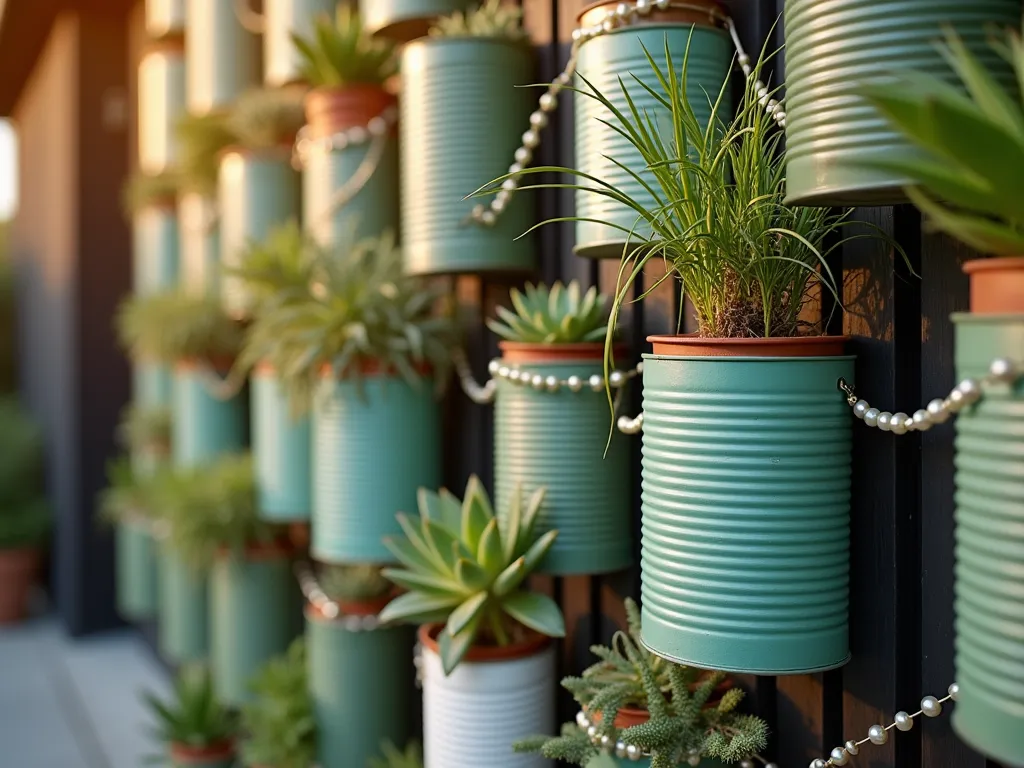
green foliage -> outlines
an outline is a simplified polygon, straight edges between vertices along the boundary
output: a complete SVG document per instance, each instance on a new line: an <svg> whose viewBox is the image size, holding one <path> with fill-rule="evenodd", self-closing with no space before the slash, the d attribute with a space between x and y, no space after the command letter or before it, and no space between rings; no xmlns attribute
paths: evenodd
<svg viewBox="0 0 1024 768"><path fill-rule="evenodd" d="M165 406L146 406L136 403L131 403L124 409L118 429L119 442L131 452L149 452L165 453L169 452L171 437L171 415L170 408Z"/></svg>
<svg viewBox="0 0 1024 768"><path fill-rule="evenodd" d="M744 694L739 688L727 691L715 706L707 705L713 693L726 676L720 672L707 673L663 660L647 651L640 642L640 613L635 603L627 598L628 629L615 634L611 647L593 646L591 650L601 661L584 671L583 676L565 678L561 685L571 692L598 730L598 737L607 735L614 740L636 745L651 755L651 768L671 768L684 764L692 754L734 763L758 753L767 746L768 726L759 718L734 712ZM602 752L576 724L565 724L559 737L533 737L515 744L515 750L522 752L538 752L547 757L583 766ZM618 731L614 726L615 715L624 707L645 708L651 715L647 722Z"/></svg>
<svg viewBox="0 0 1024 768"><path fill-rule="evenodd" d="M127 522L151 518L155 507L156 491L161 481L157 476L143 477L133 471L130 459L126 457L119 457L107 463L107 487L100 493L98 502L100 518L107 523Z"/></svg>
<svg viewBox="0 0 1024 768"><path fill-rule="evenodd" d="M398 71L398 61L394 43L370 35L364 28L359 14L347 5L339 5L333 21L326 15L314 21L314 33L311 39L292 34L292 39L302 59L301 77L313 87L343 87L356 84L381 85Z"/></svg>
<svg viewBox="0 0 1024 768"><path fill-rule="evenodd" d="M144 700L150 708L157 722L154 734L161 742L197 748L212 747L232 740L236 732L236 721L232 715L217 699L214 692L212 679L208 669L201 665L191 665L181 668L175 683L173 700L162 700L148 692L143 694Z"/></svg>
<svg viewBox="0 0 1024 768"><path fill-rule="evenodd" d="M271 766L275 768L308 768L315 763L316 754L314 713L311 698L308 690L305 640L300 637L294 641L285 654L271 659L257 672L250 684L256 698L242 707L242 728L245 734L241 747L241 756L246 766Z"/></svg>
<svg viewBox="0 0 1024 768"><path fill-rule="evenodd" d="M248 150L260 150L291 146L296 135L305 122L305 115L303 105L304 94L295 88L263 88L247 90L235 100L226 119L226 128L236 137L238 145Z"/></svg>
<svg viewBox="0 0 1024 768"><path fill-rule="evenodd" d="M151 206L174 204L180 185L180 180L176 174L166 172L161 174L151 175L136 171L127 181L122 192L122 202L126 215L131 216Z"/></svg>
<svg viewBox="0 0 1024 768"><path fill-rule="evenodd" d="M167 524L170 544L183 559L197 567L204 567L211 563L219 550L223 549L238 553L248 544L272 542L280 536L279 528L259 518L256 501L256 487L251 457L246 454L225 456L204 465L162 473L153 491L153 507L158 518Z"/></svg>
<svg viewBox="0 0 1024 768"><path fill-rule="evenodd" d="M26 414L15 396L1 396L0 401L0 502L0 549L31 547L41 544L50 531L51 510L44 494L44 451L43 436L39 426Z"/></svg>
<svg viewBox="0 0 1024 768"><path fill-rule="evenodd" d="M913 181L906 194L926 215L933 226L981 252L1002 256L1019 255L1024 251L1024 183L1019 170L1024 167L1024 110L1020 104L1024 91L1024 45L1019 34L1011 33L1006 40L990 43L1014 66L1019 88L1009 93L979 61L953 30L948 30L942 52L967 93L936 75L921 73L903 73L883 85L864 87L864 95L918 150L884 158L866 155L861 159L865 165L892 171Z"/></svg>
<svg viewBox="0 0 1024 768"><path fill-rule="evenodd" d="M366 240L350 248L337 248L317 254L311 267L315 278L304 291L279 281L280 294L272 306L262 308L250 329L245 359L262 359L272 365L294 401L305 407L327 367L337 376L362 382L364 365L371 363L400 375L414 387L422 383L418 369L430 368L439 387L447 378L451 367L450 352L457 339L457 326L451 319L434 313L434 306L443 295L443 289L403 274L401 255L391 234Z"/></svg>
<svg viewBox="0 0 1024 768"><path fill-rule="evenodd" d="M405 750L401 751L390 742L385 742L382 746L383 757L371 758L367 768L423 768L423 757L420 743L414 740L408 743Z"/></svg>
<svg viewBox="0 0 1024 768"><path fill-rule="evenodd" d="M243 338L243 328L225 313L218 298L191 296L177 290L164 292L146 295L133 294L123 301L118 310L116 324L122 347L136 360L173 363L177 361L198 359L207 360L233 359L241 349Z"/></svg>
<svg viewBox="0 0 1024 768"><path fill-rule="evenodd" d="M384 575L407 592L394 600L379 614L382 622L398 620L419 623L446 622L437 640L445 674L450 673L473 645L479 642L506 645L525 635L525 628L552 637L564 637L564 621L558 605L545 595L531 593L522 588L523 580L541 563L558 534L554 530L537 537L535 531L546 489L537 489L523 507L518 488L504 523L500 528L483 485L475 475L470 478L461 502L445 489L437 493L420 488L418 496L419 521L400 513L397 517L406 537L386 537L383 542L405 568L384 569Z"/></svg>
<svg viewBox="0 0 1024 768"><path fill-rule="evenodd" d="M499 306L496 311L499 319L487 321L487 326L498 336L511 341L550 344L566 344L604 340L607 330L607 297L598 294L596 287L591 287L582 297L579 282L574 280L565 287L560 281L551 286L526 284L525 294L514 287L509 293L515 313Z"/></svg>
<svg viewBox="0 0 1024 768"><path fill-rule="evenodd" d="M207 115L187 115L181 119L176 127L180 150L178 165L178 173L181 192L196 192L208 197L214 197L216 193L220 152L238 141L238 137L233 132L228 125L225 114L216 113Z"/></svg>
<svg viewBox="0 0 1024 768"><path fill-rule="evenodd" d="M379 566L364 564L356 565L324 565L319 578L321 588L328 597L335 601L356 602L369 602L388 596L393 590L392 584L383 574Z"/></svg>
<svg viewBox="0 0 1024 768"><path fill-rule="evenodd" d="M430 30L429 34L434 37L467 37L506 38L517 42L527 40L528 36L522 26L522 11L520 6L496 0L486 0L477 8L466 12L457 11L448 16L440 18Z"/></svg>

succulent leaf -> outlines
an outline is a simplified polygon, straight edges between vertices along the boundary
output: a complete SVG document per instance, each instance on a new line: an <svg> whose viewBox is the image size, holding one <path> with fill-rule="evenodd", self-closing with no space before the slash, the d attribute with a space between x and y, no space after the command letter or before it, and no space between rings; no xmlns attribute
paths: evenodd
<svg viewBox="0 0 1024 768"><path fill-rule="evenodd" d="M593 286L582 297L579 281L572 281L567 286L558 281L551 286L527 284L522 292L513 288L510 292L510 299L514 312L498 306L495 319L489 319L486 324L495 334L508 341L551 344L570 344L603 339L607 331L607 297L600 295Z"/></svg>

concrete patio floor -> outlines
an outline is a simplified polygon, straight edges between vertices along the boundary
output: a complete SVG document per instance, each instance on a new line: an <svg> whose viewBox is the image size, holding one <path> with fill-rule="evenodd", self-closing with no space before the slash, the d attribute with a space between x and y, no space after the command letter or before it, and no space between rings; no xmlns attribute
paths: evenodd
<svg viewBox="0 0 1024 768"><path fill-rule="evenodd" d="M0 767L5 768L138 768L157 751L149 738L149 714L139 698L143 689L165 695L169 687L169 678L134 630L127 629L74 641L66 637L55 618L43 617L11 627L0 627Z"/></svg>

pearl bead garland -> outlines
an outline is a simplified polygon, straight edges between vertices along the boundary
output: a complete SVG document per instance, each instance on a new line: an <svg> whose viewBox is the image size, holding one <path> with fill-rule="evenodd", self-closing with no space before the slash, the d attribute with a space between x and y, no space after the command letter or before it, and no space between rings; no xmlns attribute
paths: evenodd
<svg viewBox="0 0 1024 768"><path fill-rule="evenodd" d="M944 703L958 700L960 690L958 684L954 683L948 687L946 696L941 699L931 696L925 696L920 703L920 709L911 715L905 711L900 711L895 714L893 723L884 727L878 724L870 726L867 737L860 740L849 740L841 747L837 747L832 750L828 759L816 758L810 764L809 768L828 768L832 766L846 766L849 762L849 758L859 754L861 746L869 743L880 746L888 742L890 731L894 729L905 733L913 728L915 719L922 715L926 717L937 717L942 713Z"/></svg>
<svg viewBox="0 0 1024 768"><path fill-rule="evenodd" d="M293 167L300 171L306 164L311 153L317 151L328 152L345 149L351 146L358 146L386 136L397 122L399 114L398 108L393 105L388 107L378 115L370 119L366 126L354 126L328 136L314 138L308 137L308 127L304 127L297 132L292 161Z"/></svg>
<svg viewBox="0 0 1024 768"><path fill-rule="evenodd" d="M855 416L869 426L898 435L914 431L923 432L936 425L946 422L950 416L979 401L983 395L983 388L995 384L1011 384L1024 373L1008 358L998 358L991 363L988 374L980 380L969 378L963 380L944 398L933 399L925 408L917 410L910 416L903 412L892 413L874 408L865 400L857 397L853 388L841 377L838 382L838 388L845 393Z"/></svg>
<svg viewBox="0 0 1024 768"><path fill-rule="evenodd" d="M340 605L329 597L322 589L309 563L299 562L295 564L295 572L302 592L307 601L318 609L325 618L335 620L346 629L353 632L364 631L373 631L384 625L376 615L342 615Z"/></svg>
<svg viewBox="0 0 1024 768"><path fill-rule="evenodd" d="M508 168L508 176L503 182L500 189L488 205L478 204L470 211L469 219L480 225L490 227L496 224L497 218L505 209L514 193L518 189L522 172L533 160L533 152L540 144L540 131L549 124L548 114L557 108L558 94L571 82L577 67L579 48L587 40L612 32L621 27L630 25L657 10L666 10L671 7L708 12L708 8L671 0L632 0L632 2L621 2L611 9L597 25L575 28L571 34L572 45L569 59L563 72L556 77L539 99L538 108L529 117L530 128L522 135L521 145L515 152L515 162ZM733 21L711 9L709 16L711 21L721 23L727 28L737 53L737 61L748 80L753 72L750 60L743 47ZM761 105L782 129L786 127L786 115L782 103L770 96L766 85L758 80L753 85Z"/></svg>

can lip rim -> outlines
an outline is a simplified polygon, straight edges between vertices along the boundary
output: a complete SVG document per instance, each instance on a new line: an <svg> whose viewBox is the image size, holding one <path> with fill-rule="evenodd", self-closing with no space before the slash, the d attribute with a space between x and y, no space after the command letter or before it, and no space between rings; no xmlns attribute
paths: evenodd
<svg viewBox="0 0 1024 768"><path fill-rule="evenodd" d="M709 23L705 25L709 28L717 29L730 17L726 8L719 0L687 0L693 7L687 10L676 8L670 8L663 11L656 11L638 25L631 26L655 26L661 24L670 24L677 23L691 26L697 22L691 21L675 20L671 18L665 18L673 13L678 14L682 13L688 16L701 13L697 6L705 6L709 16L709 20L714 19L719 23L715 24ZM587 4L577 13L576 20L578 24L585 26L583 18L602 8L617 5L616 0L597 0ZM599 22L600 18L594 21Z"/></svg>
<svg viewBox="0 0 1024 768"><path fill-rule="evenodd" d="M853 338L845 335L752 338L748 337L735 338L701 337L694 333L673 335L652 335L647 337L647 342L652 344L654 355L668 357L678 356L701 357L774 357L781 358L838 357L844 354L846 344Z"/></svg>
<svg viewBox="0 0 1024 768"><path fill-rule="evenodd" d="M552 638L531 630L526 639L506 646L492 646L472 645L463 658L463 662L487 663L516 661L536 656L550 648L553 642ZM418 639L423 646L436 654L440 654L437 637L446 625L439 623L421 624L417 631Z"/></svg>

